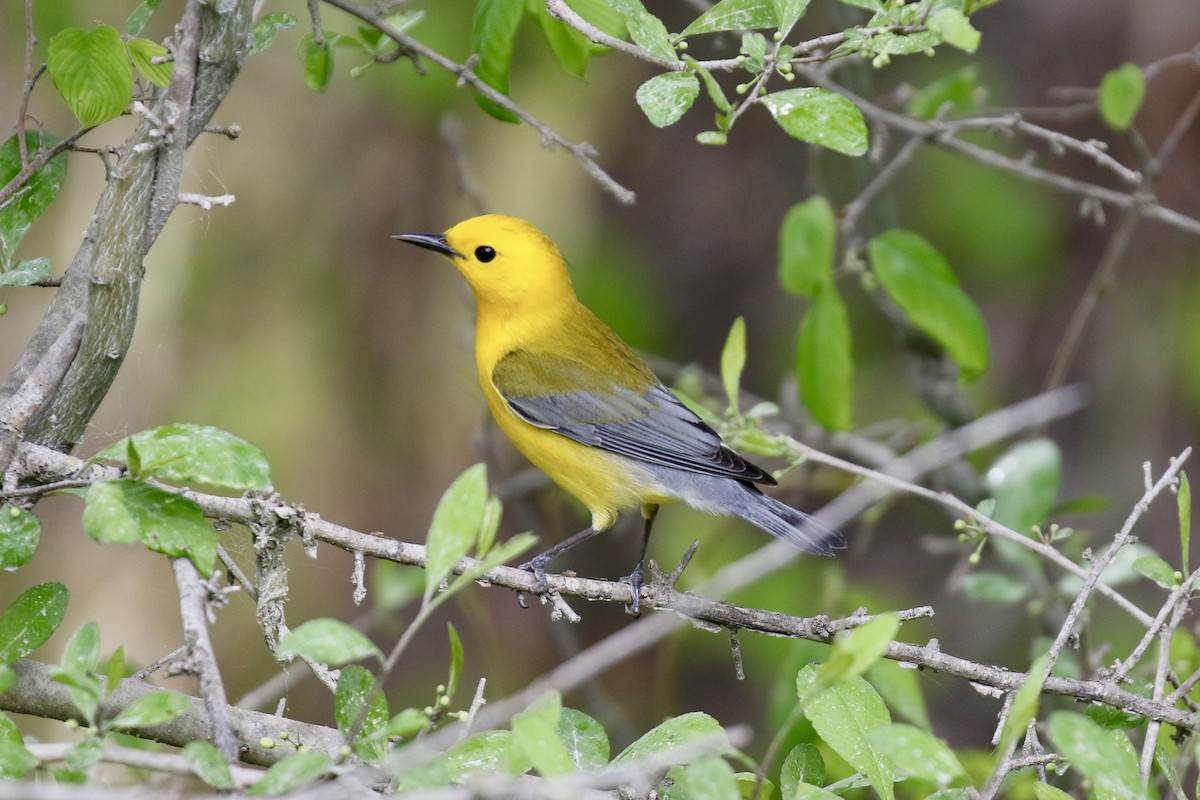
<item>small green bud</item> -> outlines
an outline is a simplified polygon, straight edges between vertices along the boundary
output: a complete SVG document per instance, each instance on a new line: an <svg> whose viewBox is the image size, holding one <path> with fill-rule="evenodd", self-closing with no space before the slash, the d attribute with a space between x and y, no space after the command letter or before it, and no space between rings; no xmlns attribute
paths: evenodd
<svg viewBox="0 0 1200 800"><path fill-rule="evenodd" d="M259 740L259 744L263 749L270 750L276 746L276 742L269 737L263 737Z"/></svg>
<svg viewBox="0 0 1200 800"><path fill-rule="evenodd" d="M789 70L783 73L783 77L785 81L789 82L793 82L796 77L795 73Z"/></svg>
<svg viewBox="0 0 1200 800"><path fill-rule="evenodd" d="M11 506L9 510L9 516L14 519L20 516L20 510L15 506Z"/></svg>
<svg viewBox="0 0 1200 800"><path fill-rule="evenodd" d="M981 554L977 551L971 554L968 559L970 564L974 565L978 565L981 560Z"/></svg>
<svg viewBox="0 0 1200 800"><path fill-rule="evenodd" d="M290 734L286 731L282 731L277 737L282 741L288 741L290 738Z"/></svg>
<svg viewBox="0 0 1200 800"><path fill-rule="evenodd" d="M352 751L349 746L344 745L339 748L339 753L340 757L344 758L350 755Z"/></svg>
<svg viewBox="0 0 1200 800"><path fill-rule="evenodd" d="M747 60L746 56L743 54L739 54L735 59L736 63L740 65L744 65Z"/></svg>
<svg viewBox="0 0 1200 800"><path fill-rule="evenodd" d="M764 96L767 92L767 88L765 84L764 85L760 85L757 92L759 96Z"/></svg>
<svg viewBox="0 0 1200 800"><path fill-rule="evenodd" d="M735 88L736 93L740 95L744 95L748 91L749 87L748 84L738 84Z"/></svg>
<svg viewBox="0 0 1200 800"><path fill-rule="evenodd" d="M76 731L80 729L80 724L78 720L73 718L69 718L64 724L66 728L70 731Z"/></svg>
<svg viewBox="0 0 1200 800"><path fill-rule="evenodd" d="M688 44L686 40L680 40L676 45L676 49L682 52L688 50Z"/></svg>
<svg viewBox="0 0 1200 800"><path fill-rule="evenodd" d="M776 30L773 35L773 39L775 42L779 42L783 39L784 35L782 31Z"/></svg>

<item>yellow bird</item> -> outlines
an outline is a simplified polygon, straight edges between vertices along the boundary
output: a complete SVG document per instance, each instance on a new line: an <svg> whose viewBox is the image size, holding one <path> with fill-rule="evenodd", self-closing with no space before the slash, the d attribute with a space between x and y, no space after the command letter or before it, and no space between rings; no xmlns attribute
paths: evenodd
<svg viewBox="0 0 1200 800"><path fill-rule="evenodd" d="M638 614L645 556L653 520L660 504L678 500L707 513L740 517L812 554L830 555L845 544L841 536L813 518L762 493L755 484L775 485L774 478L724 445L718 435L664 386L631 348L577 299L564 258L551 240L525 220L507 216L487 215L465 220L442 234L398 234L393 237L447 256L468 282L477 304L476 363L484 397L499 426L526 457L591 511L592 526L552 547L522 566L531 570L544 591L546 563L556 555L613 525L622 511L641 509L645 522L641 556L632 574L624 579L633 589L630 613Z"/></svg>

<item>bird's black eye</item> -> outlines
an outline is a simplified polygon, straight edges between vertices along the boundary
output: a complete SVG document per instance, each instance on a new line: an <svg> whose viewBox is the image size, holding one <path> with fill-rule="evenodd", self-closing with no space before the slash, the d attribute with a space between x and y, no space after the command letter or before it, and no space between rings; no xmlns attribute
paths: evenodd
<svg viewBox="0 0 1200 800"><path fill-rule="evenodd" d="M490 246L482 245L475 249L474 254L477 260L482 263L486 263L491 262L496 256L496 250Z"/></svg>

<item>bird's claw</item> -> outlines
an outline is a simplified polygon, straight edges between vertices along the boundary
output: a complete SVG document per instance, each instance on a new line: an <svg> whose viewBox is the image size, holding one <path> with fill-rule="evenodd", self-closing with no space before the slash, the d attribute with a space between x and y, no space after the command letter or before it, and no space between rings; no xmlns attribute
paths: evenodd
<svg viewBox="0 0 1200 800"><path fill-rule="evenodd" d="M632 573L619 579L619 582L628 584L630 586L632 597L631 603L625 606L625 612L631 616L637 617L640 616L640 597L644 572L644 564L640 562Z"/></svg>
<svg viewBox="0 0 1200 800"><path fill-rule="evenodd" d="M539 595L545 594L549 589L545 566L548 560L538 556L520 565L516 568L532 572L535 579L535 585L533 592ZM523 608L525 606L523 592L518 592L519 600Z"/></svg>

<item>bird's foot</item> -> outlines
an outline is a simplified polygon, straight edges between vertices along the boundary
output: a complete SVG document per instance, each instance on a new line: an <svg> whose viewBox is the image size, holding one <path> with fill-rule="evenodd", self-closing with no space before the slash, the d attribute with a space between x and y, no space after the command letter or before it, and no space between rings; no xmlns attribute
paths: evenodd
<svg viewBox="0 0 1200 800"><path fill-rule="evenodd" d="M530 571L533 575L535 579L535 585L533 592L539 595L544 595L549 589L545 567L549 559L543 555L536 556L528 562L518 565L518 569ZM518 592L518 598L522 607L526 607L524 600L524 592Z"/></svg>
<svg viewBox="0 0 1200 800"><path fill-rule="evenodd" d="M640 616L640 598L644 573L644 562L639 562L632 573L619 579L619 582L626 583L630 586L632 597L632 602L625 607L626 614L636 617Z"/></svg>

